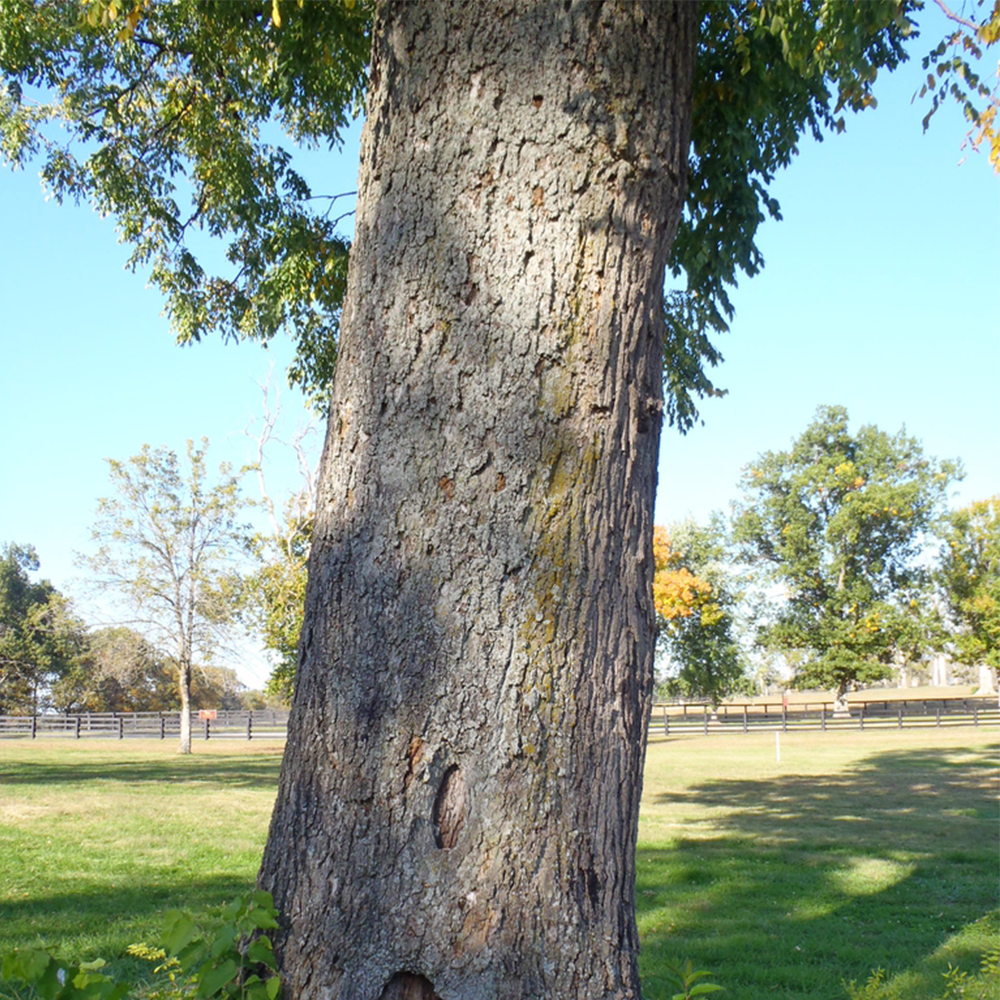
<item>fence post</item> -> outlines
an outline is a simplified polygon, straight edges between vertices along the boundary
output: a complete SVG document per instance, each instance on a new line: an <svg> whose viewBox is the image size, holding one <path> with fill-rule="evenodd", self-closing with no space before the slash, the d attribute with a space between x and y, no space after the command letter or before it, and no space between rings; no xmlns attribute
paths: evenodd
<svg viewBox="0 0 1000 1000"><path fill-rule="evenodd" d="M709 715L708 710L706 705L704 712L703 721L704 719L704 734L707 735L709 734Z"/></svg>
<svg viewBox="0 0 1000 1000"><path fill-rule="evenodd" d="M37 730L37 717L33 714L31 724L31 738L34 739L36 738Z"/></svg>
<svg viewBox="0 0 1000 1000"><path fill-rule="evenodd" d="M898 728L901 729L903 728L903 710L901 706L897 708L898 722Z"/></svg>
<svg viewBox="0 0 1000 1000"><path fill-rule="evenodd" d="M670 731L669 728L669 714L665 705L663 712L663 718L664 732L665 736L669 736Z"/></svg>
<svg viewBox="0 0 1000 1000"><path fill-rule="evenodd" d="M825 732L827 728L827 721L826 717L825 704L821 705L821 730Z"/></svg>
<svg viewBox="0 0 1000 1000"><path fill-rule="evenodd" d="M206 741L210 738L210 720L206 717L204 721L204 737Z"/></svg>
<svg viewBox="0 0 1000 1000"><path fill-rule="evenodd" d="M743 732L746 733L748 732L748 709L746 705L744 705L743 710Z"/></svg>
<svg viewBox="0 0 1000 1000"><path fill-rule="evenodd" d="M936 710L936 726L940 728L941 722L941 708L939 705Z"/></svg>
<svg viewBox="0 0 1000 1000"><path fill-rule="evenodd" d="M247 720L246 733L246 737L249 742L252 738L252 713L248 713Z"/></svg>
<svg viewBox="0 0 1000 1000"><path fill-rule="evenodd" d="M859 715L859 727L862 732L864 730L865 708L864 703L862 703L861 708Z"/></svg>
<svg viewBox="0 0 1000 1000"><path fill-rule="evenodd" d="M783 703L782 708L782 731L787 731L787 708Z"/></svg>
<svg viewBox="0 0 1000 1000"><path fill-rule="evenodd" d="M120 740L124 738L124 716L118 716L118 737Z"/></svg>
<svg viewBox="0 0 1000 1000"><path fill-rule="evenodd" d="M75 721L75 738L80 740L81 730L81 724L82 720L80 715L77 715Z"/></svg>
<svg viewBox="0 0 1000 1000"><path fill-rule="evenodd" d="M979 725L978 716L978 706L974 706L973 709L974 721L974 725L977 726Z"/></svg>

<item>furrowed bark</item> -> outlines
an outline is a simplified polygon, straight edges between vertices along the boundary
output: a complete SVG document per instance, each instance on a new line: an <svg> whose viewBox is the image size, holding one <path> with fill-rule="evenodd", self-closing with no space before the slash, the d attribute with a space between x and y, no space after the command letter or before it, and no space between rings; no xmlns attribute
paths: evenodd
<svg viewBox="0 0 1000 1000"><path fill-rule="evenodd" d="M651 518L661 411L659 320L665 260L681 206L697 16L693 3L406 3L383 3L376 18L369 108L362 146L357 226L319 497L296 695L279 793L259 882L273 892L284 922L277 948L291 998L361 1000L395 997L488 998L637 997L634 850L653 653Z"/></svg>

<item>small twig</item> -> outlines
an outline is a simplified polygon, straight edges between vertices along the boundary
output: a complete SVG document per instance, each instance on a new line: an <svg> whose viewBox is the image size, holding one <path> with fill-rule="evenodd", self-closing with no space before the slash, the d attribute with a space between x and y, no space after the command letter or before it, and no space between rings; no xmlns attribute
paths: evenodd
<svg viewBox="0 0 1000 1000"><path fill-rule="evenodd" d="M357 195L358 191L351 191L333 195L310 195L307 200L324 200L335 201L341 198L353 196Z"/></svg>
<svg viewBox="0 0 1000 1000"><path fill-rule="evenodd" d="M977 34L981 26L975 22L968 19L964 18L950 10L943 0L935 0L936 4L940 8L947 18L968 28Z"/></svg>
<svg viewBox="0 0 1000 1000"><path fill-rule="evenodd" d="M350 212L344 213L336 218L332 221L332 225L336 226L340 221L356 214L356 210L351 210Z"/></svg>

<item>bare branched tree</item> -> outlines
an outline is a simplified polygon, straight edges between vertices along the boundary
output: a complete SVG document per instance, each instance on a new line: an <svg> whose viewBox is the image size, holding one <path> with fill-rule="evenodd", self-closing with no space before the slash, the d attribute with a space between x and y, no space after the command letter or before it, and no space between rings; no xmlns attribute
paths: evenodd
<svg viewBox="0 0 1000 1000"><path fill-rule="evenodd" d="M203 439L200 449L187 441L188 472L183 471L177 453L165 448L152 449L148 445L126 462L108 459L115 496L100 500L92 537L100 546L95 554L80 560L97 575L96 584L130 609L129 625L142 633L153 645L169 653L176 665L181 706L180 753L191 753L190 709L192 672L195 662L208 663L233 623L230 580L245 543L245 527L237 522L244 504L240 492L240 479L226 464L220 465L218 481L211 483L206 462L207 439Z"/></svg>

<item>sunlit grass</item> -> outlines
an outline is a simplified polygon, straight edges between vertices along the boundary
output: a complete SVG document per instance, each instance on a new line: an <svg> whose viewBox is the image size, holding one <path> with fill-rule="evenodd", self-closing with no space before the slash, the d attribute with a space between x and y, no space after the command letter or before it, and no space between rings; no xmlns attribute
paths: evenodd
<svg viewBox="0 0 1000 1000"><path fill-rule="evenodd" d="M940 974L950 962L972 970L997 934L997 750L993 733L969 729L845 734L783 733L778 764L773 733L654 740L649 747L640 831L637 892L645 997L654 1000L669 996L662 963L687 958L711 970L733 1000L773 997L845 1000L842 980L864 981L877 966L887 969L901 1000L927 1000L940 996ZM129 943L156 940L164 911L179 906L200 916L244 890L256 875L276 787L282 745L211 742L186 759L158 741L0 741L0 951L23 945L55 945L67 958L105 957L127 976L137 971L123 955Z"/></svg>
<svg viewBox="0 0 1000 1000"><path fill-rule="evenodd" d="M637 886L645 995L656 1000L667 995L662 962L683 956L715 971L731 997L844 998L843 980L864 981L874 968L888 969L903 1000L928 1000L941 995L941 973L950 963L972 969L998 934L996 747L989 734L965 730L936 733L859 734L849 738L819 734L781 734L781 762L777 763L774 734L662 741L649 746L640 833Z"/></svg>
<svg viewBox="0 0 1000 1000"><path fill-rule="evenodd" d="M178 757L173 746L151 741L46 741L0 742L0 951L15 946L55 946L64 958L120 958L129 944L158 938L164 912L175 907L201 912L244 891L254 878L262 852L280 764L281 745L218 743L189 757Z"/></svg>

